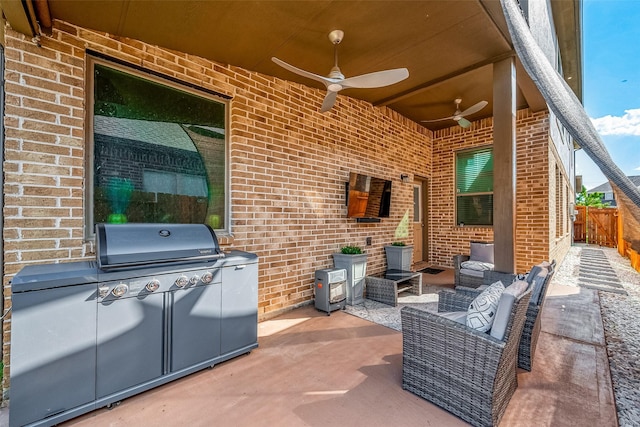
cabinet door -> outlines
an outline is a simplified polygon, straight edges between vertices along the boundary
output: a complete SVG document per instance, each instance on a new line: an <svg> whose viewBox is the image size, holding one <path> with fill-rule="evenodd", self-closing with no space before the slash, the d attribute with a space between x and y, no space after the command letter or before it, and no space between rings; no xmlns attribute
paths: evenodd
<svg viewBox="0 0 640 427"><path fill-rule="evenodd" d="M214 358L220 355L220 324L221 286L219 282L208 285L182 290L177 290L173 292L171 335L171 372L177 371Z"/></svg>
<svg viewBox="0 0 640 427"><path fill-rule="evenodd" d="M11 425L25 425L95 400L96 338L96 284L88 284L28 292L14 293L13 298L11 349L11 386L10 390L11 408Z"/></svg>
<svg viewBox="0 0 640 427"><path fill-rule="evenodd" d="M97 381L97 397L100 398L159 377L163 375L164 300L164 293L147 295L143 297L131 297L113 301L105 301L98 303L98 324Z"/></svg>
<svg viewBox="0 0 640 427"><path fill-rule="evenodd" d="M241 264L233 266L225 266L222 270L222 318L221 341L221 354L224 355L257 344L257 319L258 297L258 263L251 264Z"/></svg>

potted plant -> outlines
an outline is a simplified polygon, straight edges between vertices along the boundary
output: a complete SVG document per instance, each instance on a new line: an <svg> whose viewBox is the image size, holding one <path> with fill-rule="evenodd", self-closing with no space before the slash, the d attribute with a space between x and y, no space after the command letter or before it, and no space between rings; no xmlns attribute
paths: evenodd
<svg viewBox="0 0 640 427"><path fill-rule="evenodd" d="M410 271L412 263L413 247L412 245L406 245L404 242L398 241L384 247L385 249L388 270L399 270Z"/></svg>
<svg viewBox="0 0 640 427"><path fill-rule="evenodd" d="M359 246L351 245L346 245L341 248L339 253L333 253L334 268L344 268L347 273L347 304L352 305L362 303L364 299L363 296L366 272L367 256Z"/></svg>

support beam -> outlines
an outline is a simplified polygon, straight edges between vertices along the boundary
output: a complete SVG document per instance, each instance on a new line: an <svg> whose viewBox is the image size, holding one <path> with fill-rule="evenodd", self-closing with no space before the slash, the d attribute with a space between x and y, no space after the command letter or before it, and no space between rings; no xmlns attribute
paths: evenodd
<svg viewBox="0 0 640 427"><path fill-rule="evenodd" d="M503 60L506 58L513 58L515 55L513 51L509 51L495 57L486 59L477 63L468 66L460 70L444 75L432 80L422 83L415 87L411 88L396 95L377 101L373 102L373 106L387 106L418 94L431 88L436 85L447 81L451 79L477 69Z"/></svg>
<svg viewBox="0 0 640 427"><path fill-rule="evenodd" d="M495 63L493 67L493 113L494 119L493 123L494 187L494 240L495 270L504 272L515 273L516 264L515 249L515 236L516 220L515 215L516 185L516 74L515 59L511 57Z"/></svg>

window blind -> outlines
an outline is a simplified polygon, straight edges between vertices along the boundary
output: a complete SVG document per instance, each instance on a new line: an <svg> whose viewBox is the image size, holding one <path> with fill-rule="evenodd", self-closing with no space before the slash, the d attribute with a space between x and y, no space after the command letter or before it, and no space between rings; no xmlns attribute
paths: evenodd
<svg viewBox="0 0 640 427"><path fill-rule="evenodd" d="M481 193L493 192L493 152L492 148L485 148L478 150L457 153L456 172L457 194Z"/></svg>
<svg viewBox="0 0 640 427"><path fill-rule="evenodd" d="M456 225L493 225L493 147L487 147L476 150L459 152L456 156Z"/></svg>

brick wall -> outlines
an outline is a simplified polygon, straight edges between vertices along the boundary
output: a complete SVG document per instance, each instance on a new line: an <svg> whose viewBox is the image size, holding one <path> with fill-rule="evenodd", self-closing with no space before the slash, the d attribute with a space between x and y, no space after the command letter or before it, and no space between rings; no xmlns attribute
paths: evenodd
<svg viewBox="0 0 640 427"><path fill-rule="evenodd" d="M454 227L454 193L453 170L454 150L490 144L492 140L492 120L481 120L465 130L457 126L433 133L386 108L339 95L335 108L325 114L318 113L325 91L130 40L56 22L52 37L42 37L41 48L8 28L6 32L6 70L4 251L4 307L10 307L10 278L26 264L60 262L94 258L91 245L83 241L84 229L83 193L85 182L85 56L88 49L232 97L229 106L229 145L232 236L219 239L226 245L259 254L259 312L261 319L309 302L313 297L312 283L314 270L332 266L331 254L345 244L365 245L365 237L372 237L373 244L367 247L369 272L381 271L386 264L383 246L397 240L394 235L406 212L413 213L413 184L399 181L402 173L430 178L429 257L434 264L450 265L452 254L467 252L469 240L493 240L493 230L486 227ZM519 271L549 257L553 193L550 188L551 173L547 113L518 112L517 262ZM345 185L351 171L393 181L390 218L378 223L359 223L346 218ZM3 323L4 391L8 389L10 320ZM557 244L559 254L566 245L566 239Z"/></svg>
<svg viewBox="0 0 640 427"><path fill-rule="evenodd" d="M260 257L259 282L259 312L261 319L312 300L313 271L333 265L331 254L345 244L364 245L366 237L372 237L373 244L367 248L369 272L383 270L385 262L383 246L394 241L394 232L407 211L412 212L412 185L399 182L401 173L431 177L431 132L386 108L374 107L367 103L340 95L332 112L319 114L323 91L181 53L56 22L51 37L42 37L41 48L7 27L6 34L6 109L4 239L4 307L10 307L10 278L28 263L64 262L92 258L91 246L83 241L84 219L83 202L85 179L85 57L88 49L233 97L230 103L229 154L233 238L220 239L235 248L258 253ZM390 218L375 224L360 224L346 218L344 187L351 170L393 181ZM3 324L4 392L9 387L10 318Z"/></svg>
<svg viewBox="0 0 640 427"><path fill-rule="evenodd" d="M551 151L549 137L548 112L533 113L528 110L520 110L517 116L516 144L517 148L516 164L517 170L516 201L516 263L518 272L528 271L531 265L550 258L550 248L552 237L550 226L555 223L555 190L551 191L550 184L553 173L549 173ZM474 122L467 130L457 126L434 132L432 175L430 229L430 258L433 263L451 267L453 254L469 254L469 241L493 241L493 227L466 226L460 227L455 224L455 178L454 173L455 151L484 146L491 144L493 137L492 118ZM558 256L565 255L558 250Z"/></svg>

